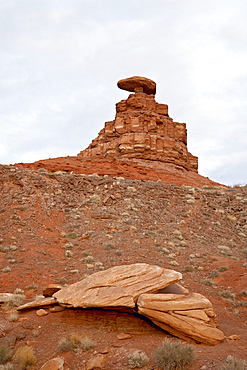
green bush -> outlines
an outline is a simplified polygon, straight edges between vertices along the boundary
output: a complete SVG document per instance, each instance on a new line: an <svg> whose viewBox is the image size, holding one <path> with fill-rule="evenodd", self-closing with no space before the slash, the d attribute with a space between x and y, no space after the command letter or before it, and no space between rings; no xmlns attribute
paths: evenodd
<svg viewBox="0 0 247 370"><path fill-rule="evenodd" d="M138 350L134 351L136 352L131 353L128 357L128 364L131 369L136 368L140 368L147 364L149 360L145 353L145 352Z"/></svg>
<svg viewBox="0 0 247 370"><path fill-rule="evenodd" d="M157 349L154 355L157 365L163 370L183 370L191 367L195 359L194 351L192 345L188 344L182 345L180 341L173 341L166 338L163 342L161 347Z"/></svg>
<svg viewBox="0 0 247 370"><path fill-rule="evenodd" d="M247 370L247 363L246 361L241 359L237 359L232 356L228 356L226 359L224 364L220 366L219 370Z"/></svg>

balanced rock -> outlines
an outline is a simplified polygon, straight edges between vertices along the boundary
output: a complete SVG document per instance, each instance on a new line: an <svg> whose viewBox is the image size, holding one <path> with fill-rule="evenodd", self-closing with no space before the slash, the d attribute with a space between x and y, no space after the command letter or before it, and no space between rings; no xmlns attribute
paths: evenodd
<svg viewBox="0 0 247 370"><path fill-rule="evenodd" d="M138 76L134 76L129 78L123 79L121 79L117 84L120 89L126 90L130 92L143 92L147 94L151 94L155 95L156 91L156 83L150 79L143 77Z"/></svg>
<svg viewBox="0 0 247 370"><path fill-rule="evenodd" d="M157 103L154 97L156 86L154 81L141 77L136 76L118 81L118 87L137 93L131 94L126 100L122 100L116 104L116 115L114 120L106 122L104 128L100 131L98 135L87 148L78 154L78 159L97 158L97 160L108 158L130 160L133 164L133 159L142 165L148 161L149 165L153 162L164 168L164 164L171 166L176 166L175 169L187 170L197 173L198 167L198 159L187 151L187 132L185 123L174 122L168 115L168 105Z"/></svg>
<svg viewBox="0 0 247 370"><path fill-rule="evenodd" d="M140 296L137 302L139 313L147 317L156 324L173 335L185 340L193 342L198 342L210 345L215 345L222 341L225 337L222 331L216 328L213 319L215 315L213 311L211 302L199 293L193 293L188 295L178 294L144 294Z"/></svg>
<svg viewBox="0 0 247 370"><path fill-rule="evenodd" d="M109 308L110 307L127 307L134 308L138 298L141 294L148 293L156 293L161 289L182 279L181 273L171 270L162 268L158 266L141 263L136 264L117 266L93 274L83 280L61 289L53 295L59 304L68 307L94 308L99 307Z"/></svg>

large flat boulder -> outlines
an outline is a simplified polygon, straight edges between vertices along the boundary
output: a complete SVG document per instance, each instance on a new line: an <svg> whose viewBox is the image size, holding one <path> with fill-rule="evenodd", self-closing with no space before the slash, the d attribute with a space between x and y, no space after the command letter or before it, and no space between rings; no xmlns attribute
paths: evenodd
<svg viewBox="0 0 247 370"><path fill-rule="evenodd" d="M52 295L60 305L71 307L92 308L103 307L101 308L120 307L135 307L138 298L141 294L150 293L156 293L167 286L175 283L182 279L182 274L173 270L163 268L155 265L151 265L143 263L137 263L137 264L117 266L111 268L107 270L95 273L83 280L63 288Z"/></svg>
<svg viewBox="0 0 247 370"><path fill-rule="evenodd" d="M215 345L222 341L225 337L222 331L216 328L213 319L215 315L213 311L211 302L201 294L196 293L192 293L188 295L177 294L144 294L140 296L137 302L139 313L147 317L156 324L173 335L191 342L197 342L211 345Z"/></svg>

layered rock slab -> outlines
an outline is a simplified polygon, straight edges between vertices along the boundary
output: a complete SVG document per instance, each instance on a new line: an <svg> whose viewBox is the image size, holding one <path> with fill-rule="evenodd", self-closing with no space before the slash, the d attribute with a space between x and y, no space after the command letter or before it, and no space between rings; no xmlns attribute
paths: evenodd
<svg viewBox="0 0 247 370"><path fill-rule="evenodd" d="M173 270L165 269L158 266L150 265L143 263L139 264L116 266L104 271L96 272L83 280L61 289L53 295L59 304L67 307L96 308L125 307L134 308L138 298L141 294L148 293L155 293L169 285L173 284L182 279L182 274Z"/></svg>
<svg viewBox="0 0 247 370"><path fill-rule="evenodd" d="M199 293L192 293L187 296L180 294L144 294L140 296L137 302L139 313L147 317L157 325L172 334L182 339L193 342L197 342L212 345L216 345L224 339L224 335L222 331L216 328L213 319L215 315L210 301Z"/></svg>

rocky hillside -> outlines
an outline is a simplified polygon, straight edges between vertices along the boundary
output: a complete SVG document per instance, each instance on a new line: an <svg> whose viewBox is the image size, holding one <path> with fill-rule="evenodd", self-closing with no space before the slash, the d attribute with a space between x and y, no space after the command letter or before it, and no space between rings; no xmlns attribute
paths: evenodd
<svg viewBox="0 0 247 370"><path fill-rule="evenodd" d="M241 355L247 339L246 334L247 319L246 315L247 227L247 187L229 188L217 186L200 188L188 186L169 185L159 181L132 180L119 177L73 174L60 171L51 173L41 168L37 171L8 166L0 166L1 190L0 208L1 226L0 252L1 264L1 292L12 292L17 288L21 288L28 299L42 293L47 284L54 283L64 284L75 282L94 272L118 265L143 262L174 269L183 273L183 285L193 291L201 293L211 300L218 315L217 321L221 330L228 336L236 335L241 339L236 342L227 341L211 350L212 358L206 361L217 361L219 351L223 355L226 350L230 353ZM16 339L17 346L33 339L32 331L37 322L30 323L31 330L26 328L24 338ZM116 325L114 331L136 332L138 325L135 321L130 326ZM150 326L147 331L147 339L142 338L141 350L148 346L149 329L160 338L160 330ZM12 332L17 326L23 330L23 322L9 324L9 336L18 338L18 334ZM45 356L47 360L54 353L59 339L54 333L54 344ZM38 338L35 348L39 351L45 337L45 333ZM71 331L75 330L72 317ZM121 369L123 360L119 360ZM200 363L204 364L203 355ZM43 359L38 359L41 365Z"/></svg>
<svg viewBox="0 0 247 370"><path fill-rule="evenodd" d="M32 300L50 284L66 285L82 280L93 273L115 266L145 263L179 271L183 276L182 285L191 291L203 294L213 303L217 325L227 338L218 346L193 345L197 358L193 369L217 369L228 354L238 358L246 358L247 325L247 186L229 188L197 174L197 159L187 151L185 124L174 123L169 117L165 105L154 102L155 84L135 78L120 86L135 92L125 101L118 103L116 119L108 124L87 149L76 157L59 158L12 166L0 165L0 293L15 293L16 300L11 305L3 302L0 311L0 346L5 344L15 352L20 347L27 345L35 350L36 364L31 368L38 369L48 360L58 356L64 360L64 369L70 370L99 368L120 370L128 368L128 356L135 351L144 351L150 360L143 368L147 370L156 369L154 352L166 337L174 339L171 335L137 314L95 309L47 310L42 315L33 309L16 314L16 305ZM60 341L72 335L86 336L95 344L87 349L61 350ZM136 141L139 133L145 133L145 140L138 146ZM15 357L9 364L14 369L20 368Z"/></svg>

